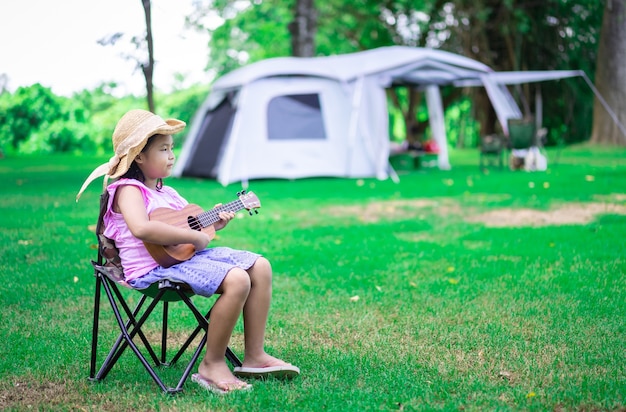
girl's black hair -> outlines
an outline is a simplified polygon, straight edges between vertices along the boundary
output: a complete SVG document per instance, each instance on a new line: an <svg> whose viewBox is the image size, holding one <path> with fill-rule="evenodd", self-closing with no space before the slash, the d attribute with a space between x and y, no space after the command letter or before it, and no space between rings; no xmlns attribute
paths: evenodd
<svg viewBox="0 0 626 412"><path fill-rule="evenodd" d="M130 166L128 171L123 175L119 178L124 178L133 179L137 180L143 183L145 182L145 177L143 173L135 161L133 161ZM142 153L146 151L152 143L153 138L158 135L153 135L147 140L146 144L141 151ZM158 178L156 187L157 191L161 190L163 186L163 180L160 178Z"/></svg>

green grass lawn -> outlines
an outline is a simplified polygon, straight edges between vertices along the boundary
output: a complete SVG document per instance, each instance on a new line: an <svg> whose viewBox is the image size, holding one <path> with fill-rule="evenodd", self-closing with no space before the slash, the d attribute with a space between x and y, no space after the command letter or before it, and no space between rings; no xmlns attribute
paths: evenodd
<svg viewBox="0 0 626 412"><path fill-rule="evenodd" d="M90 170L107 159L91 156L10 157L0 160L0 302L0 410L295 410L300 411L429 410L625 410L626 394L626 150L580 146L549 153L549 171L531 173L494 169L479 171L477 151L452 151L450 172L429 168L400 171L400 183L370 179L253 180L250 187L261 200L260 214L251 217L243 213L213 242L264 253L274 266L274 296L267 335L267 351L298 365L303 374L292 382L255 382L253 392L216 397L187 381L183 395L164 396L130 351L124 355L103 383L88 382L94 279L89 261L95 256L94 226L101 181L94 182L77 204L73 198ZM171 178L166 181L192 202L207 207L234 199L240 185L223 187L213 181ZM236 353L242 354L242 326L238 325L230 345ZM102 320L109 337L116 337L116 326L109 320ZM207 309L213 300L194 297L197 306ZM128 298L135 301L140 294L128 290ZM174 306L174 318L184 311ZM186 327L184 320L173 329Z"/></svg>

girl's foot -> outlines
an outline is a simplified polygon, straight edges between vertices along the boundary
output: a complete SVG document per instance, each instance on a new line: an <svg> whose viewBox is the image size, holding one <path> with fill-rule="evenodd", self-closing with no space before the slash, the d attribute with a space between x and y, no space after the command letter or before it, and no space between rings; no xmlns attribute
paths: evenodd
<svg viewBox="0 0 626 412"><path fill-rule="evenodd" d="M294 366L280 359L267 354L262 354L264 355L257 358L253 358L249 356L246 356L242 365L242 367L249 368L264 368L268 367L289 366Z"/></svg>
<svg viewBox="0 0 626 412"><path fill-rule="evenodd" d="M199 364L198 373L192 376L193 380L195 376L195 381L205 387L199 380L205 381L211 387L228 391L228 388L237 389L240 384L248 385L236 378L230 370L225 361L221 361L213 363L210 363L204 360Z"/></svg>
<svg viewBox="0 0 626 412"><path fill-rule="evenodd" d="M222 395L236 391L247 391L252 389L252 385L235 378L235 379L231 381L227 381L215 382L203 376L198 373L192 375L192 381L197 383L204 388L214 393Z"/></svg>
<svg viewBox="0 0 626 412"><path fill-rule="evenodd" d="M246 359L241 367L235 367L233 372L236 376L244 378L256 378L261 379L271 377L282 379L292 379L299 375L301 369L280 359L271 356L266 354L262 358L253 360Z"/></svg>

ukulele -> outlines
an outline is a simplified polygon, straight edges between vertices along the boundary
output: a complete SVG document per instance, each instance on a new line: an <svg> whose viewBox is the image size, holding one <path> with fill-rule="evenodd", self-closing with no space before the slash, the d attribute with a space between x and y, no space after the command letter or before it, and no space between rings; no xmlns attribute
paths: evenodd
<svg viewBox="0 0 626 412"><path fill-rule="evenodd" d="M252 192L241 191L237 193L238 199L229 203L222 205L205 212L199 205L189 204L180 210L176 210L168 208L157 208L149 214L149 219L166 223L181 228L190 228L194 230L202 231L208 235L212 240L215 235L214 223L220 220L219 213L223 211L237 212L244 209L248 210L251 216L253 211L258 214L257 208L260 208L260 202L257 196ZM191 258L195 253L195 247L191 244L161 245L144 242L145 247L153 258L163 267L169 267L187 260Z"/></svg>

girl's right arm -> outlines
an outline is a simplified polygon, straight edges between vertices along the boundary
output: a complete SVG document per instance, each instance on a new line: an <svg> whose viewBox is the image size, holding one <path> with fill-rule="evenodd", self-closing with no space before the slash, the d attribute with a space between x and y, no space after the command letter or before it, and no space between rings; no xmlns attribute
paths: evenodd
<svg viewBox="0 0 626 412"><path fill-rule="evenodd" d="M181 228L162 222L150 220L139 188L129 185L118 187L113 203L113 210L122 214L127 225L132 234L137 238L145 242L162 245L185 244L193 244L196 251L205 249L211 238L204 232Z"/></svg>

